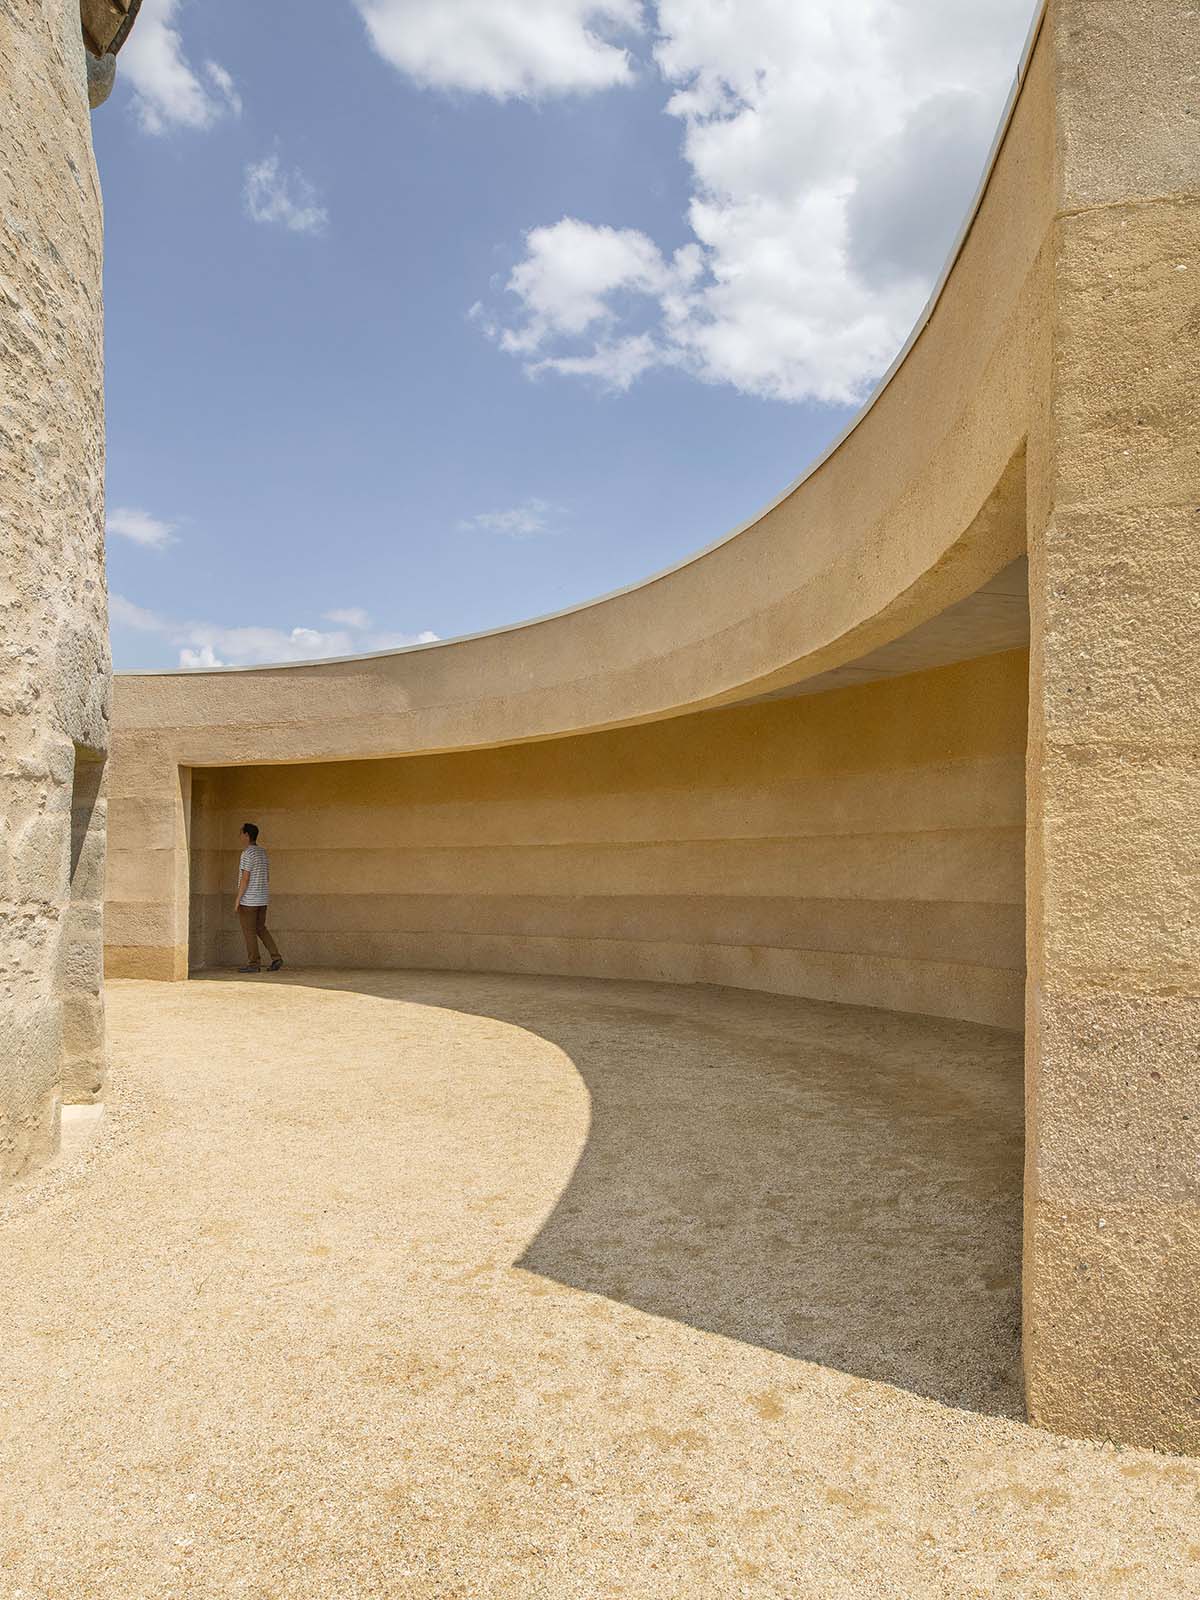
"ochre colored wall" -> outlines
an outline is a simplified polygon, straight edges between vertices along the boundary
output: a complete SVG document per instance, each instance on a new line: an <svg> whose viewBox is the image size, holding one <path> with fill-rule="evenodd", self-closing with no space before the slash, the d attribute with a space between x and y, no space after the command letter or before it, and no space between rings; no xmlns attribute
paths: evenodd
<svg viewBox="0 0 1200 1600"><path fill-rule="evenodd" d="M1054 381L1043 388L1044 420L1030 433L1029 516L1032 649L1029 796L1028 1152L1024 1255L1027 1394L1031 1417L1049 1427L1164 1449L1200 1452L1200 1203L1196 1100L1200 1002L1200 654L1197 631L1200 584L1200 458L1195 417L1200 380L1200 133L1195 114L1200 15L1193 0L1054 0L1041 49L1053 66L1058 105L1056 266L1050 335Z"/></svg>
<svg viewBox="0 0 1200 1600"><path fill-rule="evenodd" d="M379 761L238 768L192 773L193 965L243 960L232 907L240 823L258 821L272 861L272 927L290 962L303 965L480 969L713 982L1020 1027L1023 1001L1023 849L1027 655L1017 652L842 691L672 719L656 725L491 751Z"/></svg>

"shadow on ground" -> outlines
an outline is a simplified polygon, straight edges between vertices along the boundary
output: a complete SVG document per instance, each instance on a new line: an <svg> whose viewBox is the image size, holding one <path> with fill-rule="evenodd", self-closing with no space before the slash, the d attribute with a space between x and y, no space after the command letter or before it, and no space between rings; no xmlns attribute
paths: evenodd
<svg viewBox="0 0 1200 1600"><path fill-rule="evenodd" d="M590 1090L592 1114L588 1139L568 1186L516 1266L682 1323L990 1415L1021 1416L1019 1357L1022 1125L1021 1041L1016 1035L969 1024L723 989L484 974L292 972L288 982L444 1007L509 1023L551 1041L567 1054Z"/></svg>

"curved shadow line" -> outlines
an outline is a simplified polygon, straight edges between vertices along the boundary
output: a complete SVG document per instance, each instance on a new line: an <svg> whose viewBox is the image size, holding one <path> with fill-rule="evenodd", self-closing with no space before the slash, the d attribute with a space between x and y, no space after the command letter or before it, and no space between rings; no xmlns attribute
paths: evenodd
<svg viewBox="0 0 1200 1600"><path fill-rule="evenodd" d="M486 974L363 972L292 977L294 983L448 1008L514 1025L563 1051L588 1088L591 1110L586 1144L552 1211L513 1266L687 1326L985 1414L1023 1417L1019 1362L1023 1131L1022 1043L1020 1036L974 1024L703 986L684 987Z"/></svg>

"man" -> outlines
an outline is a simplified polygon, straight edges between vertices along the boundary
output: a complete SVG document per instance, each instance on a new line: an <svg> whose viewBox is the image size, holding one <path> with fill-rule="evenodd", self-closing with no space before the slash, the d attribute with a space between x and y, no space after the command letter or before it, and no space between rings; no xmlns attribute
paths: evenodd
<svg viewBox="0 0 1200 1600"><path fill-rule="evenodd" d="M283 967L283 959L266 925L269 869L267 851L257 843L259 831L257 825L247 822L242 825L241 835L245 843L240 859L240 875L235 904L246 945L247 963L238 969L241 973L256 973L261 971L258 943L260 939L271 957L269 972L276 972Z"/></svg>

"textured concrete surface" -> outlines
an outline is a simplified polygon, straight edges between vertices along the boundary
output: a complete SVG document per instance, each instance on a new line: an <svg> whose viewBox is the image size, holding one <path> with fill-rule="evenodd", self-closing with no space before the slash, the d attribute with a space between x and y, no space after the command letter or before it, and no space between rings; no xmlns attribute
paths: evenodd
<svg viewBox="0 0 1200 1600"><path fill-rule="evenodd" d="M986 1028L723 990L512 977L311 972L270 979L112 985L113 1094L101 1129L81 1157L8 1192L0 1239L9 1273L0 1373L0 1590L8 1600L149 1600L183 1596L302 1600L572 1600L877 1599L1050 1600L1200 1595L1196 1463L1047 1437L1018 1421L1017 1349L1021 1126L1021 1049L1011 1035Z"/></svg>
<svg viewBox="0 0 1200 1600"><path fill-rule="evenodd" d="M110 690L103 556L101 203L91 144L84 48L77 0L7 0L0 8L0 325L0 543L4 553L0 588L0 1182L47 1158L57 1146L61 1100L91 1099L101 1087L104 1059L101 984L104 806L99 759L108 747Z"/></svg>
<svg viewBox="0 0 1200 1600"><path fill-rule="evenodd" d="M239 964L242 946L232 911L241 822L257 821L272 861L272 927L298 963L333 967L442 968L719 983L1021 1027L1024 1001L1024 759L1028 657L1019 651L805 699L710 712L612 733L448 756L194 771L192 778L190 956L193 967ZM118 844L111 859L127 898L114 912L157 894L153 851ZM125 800L110 802L120 827Z"/></svg>

